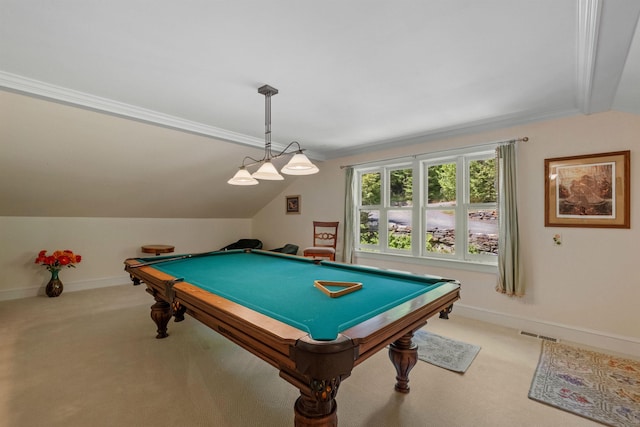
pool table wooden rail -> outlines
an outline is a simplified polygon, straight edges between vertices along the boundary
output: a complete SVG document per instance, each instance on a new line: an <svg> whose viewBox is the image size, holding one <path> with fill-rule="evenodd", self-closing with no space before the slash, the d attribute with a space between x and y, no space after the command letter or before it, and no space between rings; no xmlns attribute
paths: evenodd
<svg viewBox="0 0 640 427"><path fill-rule="evenodd" d="M335 399L340 382L350 376L352 369L385 347L389 345L389 356L397 372L395 390L405 393L409 392L409 372L417 362L417 348L411 339L414 332L424 326L429 318L440 312L449 310L455 301L459 299L459 283L454 281L446 283L431 291L421 295L345 330L334 341L317 341L312 339L307 332L270 317L157 270L153 266L135 267L140 262L134 259L125 260L125 270L130 274L134 284L145 283L147 292L153 296L156 302L151 306L151 316L158 328L157 338L167 338L167 324L173 315L176 321L182 321L186 313L278 369L281 377L299 389L300 395L294 406L295 426L337 426Z"/></svg>
<svg viewBox="0 0 640 427"><path fill-rule="evenodd" d="M460 297L460 286L458 282L446 283L431 291L406 302L386 312L367 320L344 331L343 334L357 341L360 354L356 365L406 334L413 333L427 324L427 320L437 314L449 309ZM434 293L438 298L433 299Z"/></svg>

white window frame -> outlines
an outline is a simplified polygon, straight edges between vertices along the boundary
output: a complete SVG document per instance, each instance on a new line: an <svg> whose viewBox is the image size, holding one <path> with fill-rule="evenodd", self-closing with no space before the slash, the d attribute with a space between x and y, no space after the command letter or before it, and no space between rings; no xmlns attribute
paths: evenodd
<svg viewBox="0 0 640 427"><path fill-rule="evenodd" d="M357 199L356 203L357 205L358 224L356 234L356 250L362 251L382 253L393 253L401 255L408 255L413 256L415 245L414 240L415 236L412 229L412 243L411 250L396 249L388 247L389 232L388 227L388 216L390 211L404 210L411 211L412 224L416 224L414 211L415 207L415 191L413 193L412 207L403 207L391 206L390 185L390 176L393 171L405 169L412 169L413 179L414 184L413 189L415 190L415 172L416 168L413 161L396 162L387 165L381 166L358 169L356 175L358 184ZM361 245L360 238L359 216L362 211L379 211L378 226L378 245ZM362 205L362 189L361 184L362 180L362 176L371 173L380 173L380 205Z"/></svg>
<svg viewBox="0 0 640 427"><path fill-rule="evenodd" d="M498 209L497 203L471 204L469 200L469 165L471 161L487 159L495 157L495 146L484 145L481 149L475 148L451 150L409 158L392 160L355 168L357 183L357 191L354 195L358 218L354 249L359 257L386 260L400 256L403 262L414 262L445 266L455 263L457 267L464 265L466 269L495 272L498 257L494 255L468 253L467 219L469 210L490 209ZM456 205L454 209L456 213L456 250L454 255L426 252L426 228L425 217L427 210L434 209L426 206L428 188L426 182L428 165L456 162ZM412 243L410 251L388 248L388 211L400 209L412 209ZM391 171L406 168L413 169L413 206L405 208L391 207L389 179ZM378 245L360 245L360 214L361 210L377 210L379 214L378 233L379 241ZM380 205L370 206L361 206L362 182L362 175L370 173L380 173Z"/></svg>
<svg viewBox="0 0 640 427"><path fill-rule="evenodd" d="M476 261L498 265L497 264L498 255L478 254L469 253L468 246L468 240L467 236L468 232L468 215L470 210L493 210L498 211L498 205L497 198L495 202L483 203L471 203L470 198L470 162L477 160L482 160L495 159L495 150L488 152L480 152L464 156L465 175L464 190L464 208L465 232L464 238L465 244L465 258L471 261ZM496 234L498 232L496 223Z"/></svg>
<svg viewBox="0 0 640 427"><path fill-rule="evenodd" d="M356 171L357 187L358 190L354 196L355 198L357 220L356 223L355 250L363 252L373 252L380 253L380 243L382 239L380 227L382 214L381 208L384 203L384 193L383 189L384 179L384 171L379 167L374 168L360 169ZM362 211L378 211L378 245L361 244L360 231L360 215ZM373 173L380 173L380 205L362 205L362 176Z"/></svg>

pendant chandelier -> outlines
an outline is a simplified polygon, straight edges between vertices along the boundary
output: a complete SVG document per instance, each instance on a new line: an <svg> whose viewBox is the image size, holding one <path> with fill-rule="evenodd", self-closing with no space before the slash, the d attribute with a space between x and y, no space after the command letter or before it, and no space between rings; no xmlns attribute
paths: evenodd
<svg viewBox="0 0 640 427"><path fill-rule="evenodd" d="M242 165L234 176L234 177L227 181L230 185L257 185L260 180L283 180L284 178L277 170L271 161L287 155L293 154L292 158L281 170L282 174L295 175L310 175L319 172L319 169L303 154L303 150L297 141L293 141L281 152L274 155L271 149L271 96L277 94L278 90L268 85L264 85L258 89L258 93L265 95L265 149L263 158L258 160L248 156L243 159ZM260 165L257 171L251 174L246 167Z"/></svg>

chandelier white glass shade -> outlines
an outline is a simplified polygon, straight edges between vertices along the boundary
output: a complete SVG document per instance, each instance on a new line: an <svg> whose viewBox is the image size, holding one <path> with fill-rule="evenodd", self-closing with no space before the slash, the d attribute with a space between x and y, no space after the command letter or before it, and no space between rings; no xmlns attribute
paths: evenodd
<svg viewBox="0 0 640 427"><path fill-rule="evenodd" d="M319 171L318 167L311 163L307 156L303 154L300 149L291 159L281 170L282 173L290 175L308 175L317 173Z"/></svg>
<svg viewBox="0 0 640 427"><path fill-rule="evenodd" d="M257 185L259 182L254 178L252 176L247 169L243 165L238 171L234 176L234 177L227 181L229 184L243 186Z"/></svg>
<svg viewBox="0 0 640 427"><path fill-rule="evenodd" d="M270 160L265 160L257 171L252 174L252 177L256 179L269 180L284 180L284 178L277 170Z"/></svg>
<svg viewBox="0 0 640 427"><path fill-rule="evenodd" d="M264 85L258 89L259 93L265 95L265 153L262 159L258 160L248 156L243 159L242 165L234 176L234 177L227 181L230 185L255 185L259 183L259 180L283 180L284 178L277 170L271 160L280 158L287 155L293 154L292 158L281 170L282 174L295 175L310 175L319 172L319 169L303 154L303 150L297 141L293 141L281 152L274 155L271 149L271 96L277 94L278 90L268 85ZM248 171L247 166L260 165L257 171L252 174Z"/></svg>

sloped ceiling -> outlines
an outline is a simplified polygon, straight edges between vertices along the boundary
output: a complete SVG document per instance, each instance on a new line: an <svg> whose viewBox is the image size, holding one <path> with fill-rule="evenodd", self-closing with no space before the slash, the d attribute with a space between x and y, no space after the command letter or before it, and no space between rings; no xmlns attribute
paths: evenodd
<svg viewBox="0 0 640 427"><path fill-rule="evenodd" d="M72 5L45 1L0 0L0 215L162 217L250 217L291 182L262 182L259 186L239 188L226 185L246 154L260 158L264 141L264 99L256 89L267 83L281 92L272 99L272 136L276 150L297 139L317 161L388 147L427 141L453 135L570 115L595 113L614 109L640 114L640 41L637 29L640 4L637 0L558 0L352 1L301 2L296 0L213 2L82 1Z"/></svg>

